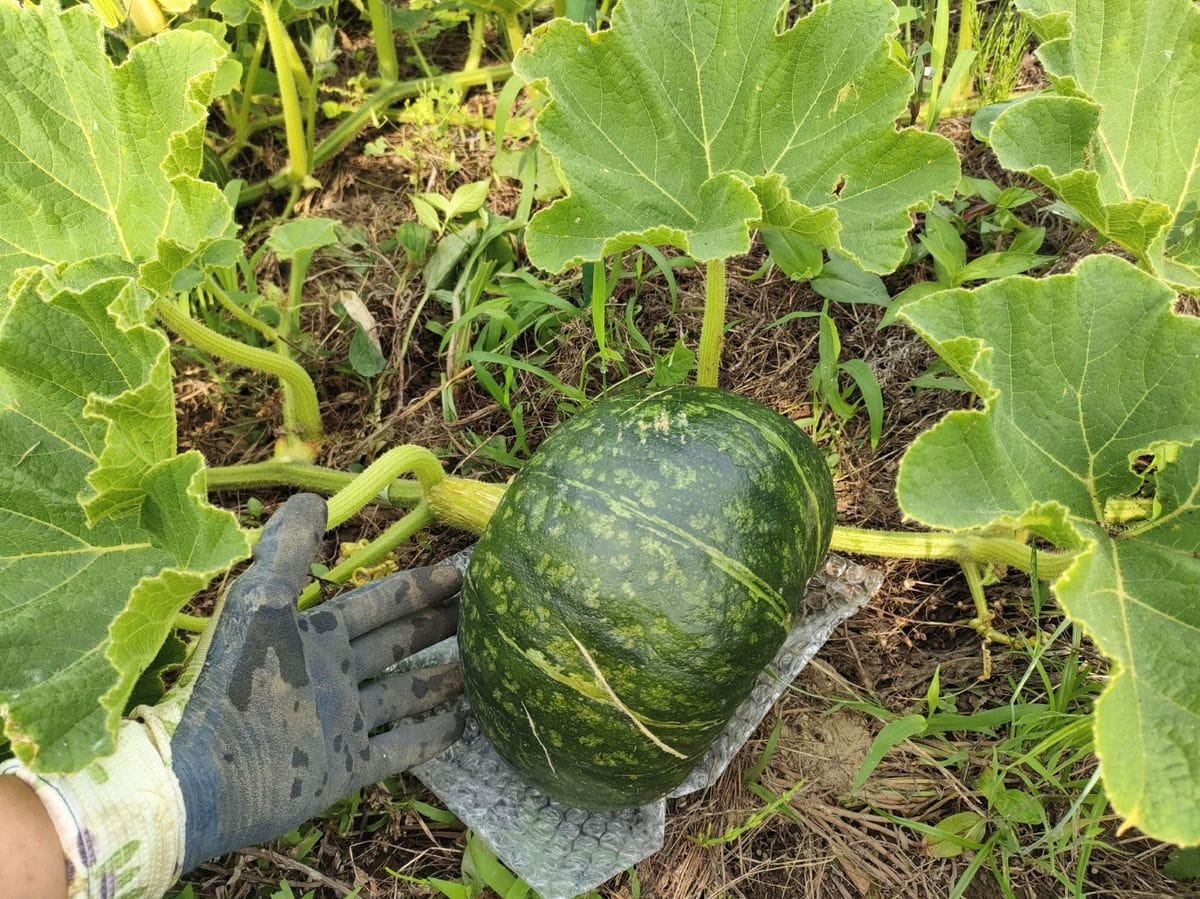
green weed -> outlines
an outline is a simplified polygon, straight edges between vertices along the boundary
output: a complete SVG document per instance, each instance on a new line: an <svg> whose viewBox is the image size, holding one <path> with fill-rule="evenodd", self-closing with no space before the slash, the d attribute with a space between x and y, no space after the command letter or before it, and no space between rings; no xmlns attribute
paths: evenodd
<svg viewBox="0 0 1200 899"><path fill-rule="evenodd" d="M1023 57L1030 41L1032 30L1026 19L1011 4L996 4L990 17L979 24L977 42L979 54L974 70L975 88L982 105L1006 101L1012 96L1016 88Z"/></svg>
<svg viewBox="0 0 1200 899"><path fill-rule="evenodd" d="M910 254L910 264L927 259L932 262L934 280L917 282L895 296L878 327L883 328L895 322L900 311L909 303L941 290L994 280L1039 269L1054 261L1055 255L1041 253L1046 234L1045 227L1028 225L1015 214L1017 210L1030 204L1040 196L1036 192L1020 187L1001 188L987 179L963 178L956 198L951 205L935 204L925 216L924 225ZM971 257L967 239L990 249Z"/></svg>
<svg viewBox="0 0 1200 899"><path fill-rule="evenodd" d="M955 694L943 692L937 672L932 678L922 710L899 716L870 701L849 701L844 704L884 721L851 786L851 794L861 789L885 756L908 743L919 745L923 757L969 787L964 808L931 822L878 809L878 814L923 836L927 853L940 858L964 858L967 862L948 894L953 899L963 896L981 872L991 877L1003 896L1016 898L1015 871L1037 873L1058 883L1063 896L1084 897L1088 890L1086 874L1093 853L1117 851L1106 839L1108 810L1092 752L1092 705L1103 684L1082 650L1082 634L1065 621L1052 631L1011 647L1024 664L1024 672L1010 683L1010 698L1007 704L968 714L957 713L956 707L972 690L971 686ZM1033 619L1041 622L1049 604L1044 584L1034 585Z"/></svg>

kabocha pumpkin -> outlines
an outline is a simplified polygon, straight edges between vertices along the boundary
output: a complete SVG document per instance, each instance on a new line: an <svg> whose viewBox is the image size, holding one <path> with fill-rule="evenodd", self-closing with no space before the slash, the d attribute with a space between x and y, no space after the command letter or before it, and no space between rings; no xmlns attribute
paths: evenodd
<svg viewBox="0 0 1200 899"><path fill-rule="evenodd" d="M712 743L779 648L797 613L808 582L827 552L834 521L833 481L820 453L794 423L752 400L714 388L680 387L653 392L635 392L597 403L560 426L512 481L476 546L462 593L459 630L468 699L485 734L503 757L544 793L568 805L591 809L630 807L662 796L683 780Z"/></svg>

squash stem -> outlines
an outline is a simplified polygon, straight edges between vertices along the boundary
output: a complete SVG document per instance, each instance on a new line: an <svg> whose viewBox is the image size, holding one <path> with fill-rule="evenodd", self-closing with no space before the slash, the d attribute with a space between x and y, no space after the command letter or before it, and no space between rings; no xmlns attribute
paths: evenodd
<svg viewBox="0 0 1200 899"><path fill-rule="evenodd" d="M194 615L182 612L177 612L173 622L173 628L196 634L202 634L209 624L211 619L207 617Z"/></svg>
<svg viewBox="0 0 1200 899"><path fill-rule="evenodd" d="M428 501L433 514L437 520L477 535L481 535L490 520L506 489L505 485L487 483L471 479L448 476L432 486L427 492Z"/></svg>
<svg viewBox="0 0 1200 899"><path fill-rule="evenodd" d="M502 16L502 20L510 50L510 56L515 57L524 43L525 33L518 15L514 12Z"/></svg>
<svg viewBox="0 0 1200 899"><path fill-rule="evenodd" d="M950 561L999 564L1031 572L1032 548L1024 541L1012 538L941 532L907 532L879 531L835 525L831 545L832 550L863 555L910 559L938 559ZM1039 577L1052 580L1063 574L1074 560L1074 554L1055 552L1039 552L1037 565Z"/></svg>
<svg viewBox="0 0 1200 899"><path fill-rule="evenodd" d="M717 387L724 332L727 288L726 263L722 258L706 262L706 296L699 348L699 358L697 374L697 385L703 387Z"/></svg>
<svg viewBox="0 0 1200 899"><path fill-rule="evenodd" d="M205 280L203 286L204 290L216 297L220 305L233 317L238 321L256 331L266 339L275 342L281 340L280 335L275 329L251 315L235 303L229 295L210 273L206 273Z"/></svg>
<svg viewBox="0 0 1200 899"><path fill-rule="evenodd" d="M428 449L414 445L403 445L390 449L332 497L328 503L328 529L332 529L345 521L373 500L402 474L412 472L423 491L427 494L446 476L440 461Z"/></svg>
<svg viewBox="0 0 1200 899"><path fill-rule="evenodd" d="M377 564L397 547L432 522L432 517L428 505L423 502L388 528L378 537L358 552L332 569L318 581L313 581L302 592L298 600L299 609L304 610L316 605L321 599L322 584L345 584L356 570Z"/></svg>
<svg viewBox="0 0 1200 899"><path fill-rule="evenodd" d="M207 487L210 492L246 488L287 486L301 488L328 495L334 494L353 483L360 475L315 465L273 460L267 462L206 468ZM402 478L394 481L377 495L394 506L410 506L424 498L424 492L418 482Z"/></svg>
<svg viewBox="0 0 1200 899"><path fill-rule="evenodd" d="M307 150L303 113L300 100L293 57L298 60L298 56L276 8L273 0L260 0L259 7L268 35L268 43L276 69L277 87L285 118L285 134L289 153L288 180L297 184L303 181L311 172Z"/></svg>
<svg viewBox="0 0 1200 899"><path fill-rule="evenodd" d="M298 437L314 448L322 441L322 425L315 385L305 370L296 362L271 351L247 345L219 333L194 320L190 315L165 298L158 298L153 305L153 311L166 327L196 348L233 363L276 376L281 382L284 392L291 395L295 421L287 424L295 427Z"/></svg>
<svg viewBox="0 0 1200 899"><path fill-rule="evenodd" d="M368 0L367 6L377 55L379 78L385 82L393 82L398 79L399 67L393 31L390 5L381 0Z"/></svg>
<svg viewBox="0 0 1200 899"><path fill-rule="evenodd" d="M995 616L987 604L984 589L983 578L980 563L965 560L961 565L976 611L976 616L967 623L975 629L985 644L985 654L987 643L994 642L1009 646L1015 645L1013 639L995 630L992 626ZM985 671L990 670L986 654L985 656Z"/></svg>
<svg viewBox="0 0 1200 899"><path fill-rule="evenodd" d="M251 133L250 114L254 91L266 46L267 34L266 26L262 26L258 31L249 65L246 69L241 100L234 115L233 125L233 136L229 144L222 153L222 159L228 162L247 144Z"/></svg>
<svg viewBox="0 0 1200 899"><path fill-rule="evenodd" d="M468 53L461 72L473 72L479 69L484 47L486 24L486 18L482 10L478 10L473 15L470 33L470 43Z"/></svg>

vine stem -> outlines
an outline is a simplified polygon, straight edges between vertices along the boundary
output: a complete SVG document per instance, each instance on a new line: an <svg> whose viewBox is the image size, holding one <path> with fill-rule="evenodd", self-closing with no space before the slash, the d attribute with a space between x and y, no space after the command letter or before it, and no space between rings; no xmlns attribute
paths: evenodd
<svg viewBox="0 0 1200 899"><path fill-rule="evenodd" d="M993 642L1008 646L1013 646L1013 639L997 631L991 626L994 616L987 604L981 568L978 562L964 561L961 565L977 614L969 623L981 637L985 644L984 679L990 677L990 658L987 654L986 643Z"/></svg>
<svg viewBox="0 0 1200 899"><path fill-rule="evenodd" d="M308 609L320 601L322 583L342 584L346 582L356 570L376 564L390 553L396 547L410 538L434 520L427 503L422 502L406 515L393 524L367 546L331 570L319 581L313 581L302 592L298 600L298 607L302 610Z"/></svg>
<svg viewBox="0 0 1200 899"><path fill-rule="evenodd" d="M376 52L380 78L385 81L394 81L398 78L399 68L392 27L390 7L382 0L368 0L367 5Z"/></svg>
<svg viewBox="0 0 1200 899"><path fill-rule="evenodd" d="M1022 539L936 531L924 532L881 531L835 525L830 549L857 554L910 559L955 561L960 563L995 564L1032 572L1032 548ZM447 476L427 489L426 497L436 519L475 534L482 533L506 489L506 485L486 483L470 479ZM1059 552L1039 552L1037 556L1038 576L1051 581L1065 572L1074 559L1073 555Z"/></svg>
<svg viewBox="0 0 1200 899"><path fill-rule="evenodd" d="M250 110L252 103L253 91L266 47L267 34L266 27L259 29L249 65L246 71L242 99L234 115L233 128L233 138L222 154L222 158L228 163L247 143L251 133L250 124Z"/></svg>
<svg viewBox="0 0 1200 899"><path fill-rule="evenodd" d="M703 387L717 387L724 332L727 285L726 263L724 259L708 260L706 267L706 290L705 307L701 331L697 377L697 385Z"/></svg>
<svg viewBox="0 0 1200 899"><path fill-rule="evenodd" d="M520 50L523 44L525 36L524 30L516 13L510 13L502 17L505 31L510 50L510 56L514 58Z"/></svg>
<svg viewBox="0 0 1200 899"><path fill-rule="evenodd" d="M478 69L481 63L485 37L486 19L482 10L477 10L473 15L470 33L470 43L468 53L462 69L463 72L472 72Z"/></svg>
<svg viewBox="0 0 1200 899"><path fill-rule="evenodd" d="M205 274L204 288L216 297L221 306L233 317L240 322L256 331L266 339L276 343L281 340L279 333L273 328L248 313L236 304L224 289L209 272Z"/></svg>
<svg viewBox="0 0 1200 899"><path fill-rule="evenodd" d="M276 460L266 462L210 468L206 469L208 491L258 487L292 486L331 495L351 485L360 475L320 466ZM424 498L424 491L418 482L399 478L378 493L394 506L410 506Z"/></svg>
<svg viewBox="0 0 1200 899"><path fill-rule="evenodd" d="M919 532L878 531L838 525L834 527L830 549L862 555L908 559L937 560L998 564L1031 572L1031 547L1019 539L935 531ZM1038 575L1050 581L1063 574L1073 561L1073 555L1056 552L1038 553Z"/></svg>
<svg viewBox="0 0 1200 899"><path fill-rule="evenodd" d="M328 500L328 514L327 529L332 529L347 520L392 484L400 474L412 472L424 493L428 494L446 475L440 461L427 449L414 445L404 445L391 448Z"/></svg>
<svg viewBox="0 0 1200 899"><path fill-rule="evenodd" d="M191 633L200 634L204 632L210 622L209 617L187 614L189 613L179 612L175 615L173 626L175 629L187 631Z"/></svg>
<svg viewBox="0 0 1200 899"><path fill-rule="evenodd" d="M297 362L270 351L249 346L218 333L198 322L167 299L161 298L154 301L153 310L166 327L197 348L230 362L276 376L281 381L285 393L292 396L298 436L305 442L315 447L322 441L323 430L315 386L307 373Z"/></svg>
<svg viewBox="0 0 1200 899"><path fill-rule="evenodd" d="M268 35L268 42L275 66L279 95L285 118L285 128L289 155L288 180L297 183L303 181L311 171L307 150L303 113L296 85L292 56L294 48L272 0L261 0L259 6Z"/></svg>

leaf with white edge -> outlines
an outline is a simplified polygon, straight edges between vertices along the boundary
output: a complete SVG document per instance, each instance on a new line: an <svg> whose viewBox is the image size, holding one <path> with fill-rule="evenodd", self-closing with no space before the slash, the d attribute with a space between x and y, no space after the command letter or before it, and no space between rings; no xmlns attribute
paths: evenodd
<svg viewBox="0 0 1200 899"><path fill-rule="evenodd" d="M235 83L237 68L217 41L201 31L168 31L135 46L122 66L114 66L105 54L100 20L86 3L62 12L54 0L39 5L0 3L0 34L4 34L6 51L0 55L0 122L5 123L0 155L0 286L7 285L20 267L75 262L107 254L151 267L174 250L176 269L197 247L232 230L231 208L218 187L199 178L208 103ZM169 284L170 273L157 272L157 281Z"/></svg>
<svg viewBox="0 0 1200 899"><path fill-rule="evenodd" d="M107 309L124 305L135 288L132 278L111 277L81 290L58 289L49 274L26 278L0 325L0 579L0 720L17 756L40 771L74 770L112 749L118 721L140 673L152 662L171 629L175 613L214 576L246 556L249 542L231 514L206 504L201 458L195 451L176 456L174 410L167 339L140 323L124 329Z"/></svg>
<svg viewBox="0 0 1200 899"><path fill-rule="evenodd" d="M1200 7L1192 0L1024 0L1019 4L1044 40L1038 52L1055 90L1014 104L1000 114L988 135L1003 166L1033 175L1081 213L1100 233L1133 253L1181 291L1200 292L1200 94Z"/></svg>
<svg viewBox="0 0 1200 899"><path fill-rule="evenodd" d="M1200 320L1174 313L1175 294L1164 283L1109 255L1085 258L1072 273L1038 280L1015 276L972 290L949 290L910 303L900 313L984 400L983 410L954 411L914 441L900 465L896 495L905 514L926 525L954 530L1001 529L1030 531L1077 555L1070 568L1051 585L1059 603L1113 662L1108 688L1097 703L1095 745L1110 802L1126 821L1158 839L1183 845L1200 842L1200 668L1200 470Z"/></svg>
<svg viewBox="0 0 1200 899"><path fill-rule="evenodd" d="M789 230L851 258L868 271L890 272L903 260L911 210L926 208L935 196L951 196L958 181L958 161L952 145L940 136L894 126L913 93L911 76L893 56L888 39L895 29L896 9L888 0L836 0L821 4L784 33L775 31L782 4L752 0L623 0L614 9L611 28L597 33L559 18L538 29L513 64L520 77L543 85L552 99L537 119L542 144L559 162L570 193L533 217L525 237L530 258L537 266L555 271L641 244L670 244L706 261L747 252L750 230L763 225Z"/></svg>

